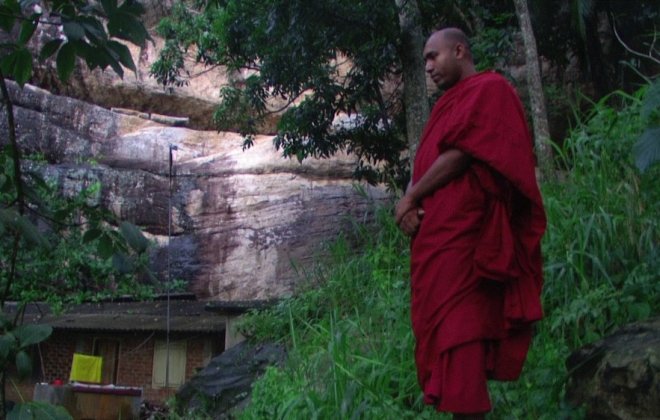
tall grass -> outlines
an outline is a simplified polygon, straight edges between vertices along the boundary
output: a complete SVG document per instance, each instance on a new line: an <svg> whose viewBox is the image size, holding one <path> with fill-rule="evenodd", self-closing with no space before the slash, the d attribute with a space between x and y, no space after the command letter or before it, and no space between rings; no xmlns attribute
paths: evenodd
<svg viewBox="0 0 660 420"><path fill-rule="evenodd" d="M660 236L660 190L658 165L641 178L632 163L631 151L634 140L644 127L638 113L643 90L633 96L617 93L594 104L591 112L584 117L558 152L566 171L564 180L542 186L549 223L543 245L545 260L545 286L543 296L546 318L540 323L520 381L490 386L494 408L490 419L547 419L583 417L581 410L564 404L565 360L571 351L610 332L618 325L658 314L660 303L659 261L657 247ZM409 244L395 226L389 209L379 209L375 226L357 226L354 237L342 237L329 246L330 259L307 274L308 289L268 310L252 314L242 326L245 333L258 340L284 341L290 348L290 358L283 368L270 368L254 386L251 403L241 414L241 419L412 419L445 418L422 404L413 366L413 340L409 317Z"/></svg>

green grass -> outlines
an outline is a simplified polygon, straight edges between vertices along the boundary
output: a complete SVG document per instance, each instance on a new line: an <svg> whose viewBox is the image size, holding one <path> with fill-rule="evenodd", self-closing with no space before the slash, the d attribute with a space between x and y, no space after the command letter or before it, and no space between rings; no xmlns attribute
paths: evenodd
<svg viewBox="0 0 660 420"><path fill-rule="evenodd" d="M490 419L535 419L584 418L583 411L565 404L566 358L571 351L606 334L621 324L657 315L660 304L659 262L657 246L660 235L660 164L641 176L632 164L632 144L645 127L640 115L641 91L635 97L617 92L597 103L572 132L558 153L565 171L564 179L542 187L549 224L544 240L545 282L543 298L546 317L539 325L522 377L514 383L491 383L491 396L494 407ZM308 285L300 293L270 309L249 315L242 330L255 340L273 340L286 343L291 354L284 368L271 367L254 386L251 403L241 414L241 419L412 419L449 418L422 404L413 366L413 340L409 317L409 243L392 222L391 209L377 209L375 226L356 225L355 235L342 237L328 246L329 257L304 275Z"/></svg>

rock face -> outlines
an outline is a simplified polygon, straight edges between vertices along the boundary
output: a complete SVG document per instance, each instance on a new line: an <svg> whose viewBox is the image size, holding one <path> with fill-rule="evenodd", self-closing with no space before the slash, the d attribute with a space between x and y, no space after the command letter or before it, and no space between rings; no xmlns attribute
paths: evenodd
<svg viewBox="0 0 660 420"><path fill-rule="evenodd" d="M355 161L347 156L326 160L306 160L302 165L294 160L285 160L274 148L270 136L257 136L251 149L242 152L242 139L236 134L194 130L160 124L150 120L118 113L73 99L52 95L43 90L27 85L22 89L10 83L10 95L14 103L18 141L25 153L39 153L48 163L45 173L68 194L99 180L102 186L98 201L119 216L140 226L161 245L154 258L156 270L164 280L169 255L172 278L187 280L190 288L200 299L243 300L274 298L289 294L294 290L297 276L292 263L302 266L308 263L319 249L319 245L350 226L350 218L368 219L375 201L387 200L387 194L381 189L365 186L366 196L355 190L351 176ZM169 158L170 145L174 145L172 186L170 195ZM0 133L6 133L6 118L1 113ZM168 248L168 221L170 210L172 215L171 237Z"/></svg>
<svg viewBox="0 0 660 420"><path fill-rule="evenodd" d="M567 391L567 397L574 405L586 405L588 419L660 419L660 317L643 322L635 323L622 328L612 335L578 350L569 357L567 366L570 376Z"/></svg>

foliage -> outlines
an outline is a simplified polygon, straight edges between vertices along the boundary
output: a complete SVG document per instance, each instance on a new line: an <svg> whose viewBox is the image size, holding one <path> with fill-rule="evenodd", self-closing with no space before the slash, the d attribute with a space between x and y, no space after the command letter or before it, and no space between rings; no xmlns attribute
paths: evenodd
<svg viewBox="0 0 660 420"><path fill-rule="evenodd" d="M36 301L48 301L55 309L71 303L92 301L119 294L148 297L153 287L136 283L136 274L149 279L150 273L147 268L146 252L149 242L135 226L126 222L121 222L112 214L97 204L101 184L94 182L71 197L63 197L54 184L44 180L41 175L43 163L24 160L22 164L30 169L24 176L23 185L30 202L28 214L21 216L9 205L16 201L13 177L13 163L6 151L0 154L3 173L1 177L4 181L0 187L0 213L10 221L13 216L19 223L0 223L0 231L15 232L18 226L24 237L22 251L17 256L15 272L19 274L14 282L7 298L23 302ZM14 235L4 235L0 241L0 266L9 267ZM8 270L1 270L0 275L0 287L4 288L10 282Z"/></svg>
<svg viewBox="0 0 660 420"><path fill-rule="evenodd" d="M90 69L111 67L118 75L123 76L123 67L137 71L127 46L115 39L126 40L143 46L149 36L139 18L144 11L143 7L137 1L127 0L119 4L117 0L103 0L99 2L55 0L46 3L52 8L50 14L45 16L38 0L4 0L0 5L0 29L9 34L18 27L19 34L15 42L3 43L3 51L0 57L0 68L5 76L13 78L20 86L28 81L32 73L32 53L29 46L29 42L39 25L61 25L61 33L43 45L39 57L43 60L56 54L56 65L59 78L64 81L69 78L75 66L77 56L84 59Z"/></svg>
<svg viewBox="0 0 660 420"><path fill-rule="evenodd" d="M117 39L143 45L149 37L139 18L145 9L135 0L70 1L58 0L43 2L52 9L45 15L38 0L2 0L0 4L0 28L4 33L4 41L0 47L0 88L6 121L5 132L8 140L0 153L0 250L0 309L4 310L5 300L12 298L24 302L33 299L64 299L87 298L104 293L109 281L127 285L119 277L133 270L132 264L139 260L130 256L145 253L148 242L134 225L123 223L116 230L107 224L113 220L108 213L87 203L95 188L89 189L70 199L59 198L54 189L35 171L24 173L20 149L17 141L12 102L4 78L13 78L21 87L31 78L33 58L30 43L39 26L54 37L41 48L39 57L43 60L56 55L55 62L59 79L69 79L79 56L92 69L110 67L122 77L124 67L135 71L135 66L127 47ZM26 348L44 340L51 334L48 326L20 325L25 306L21 305L13 321L3 320L0 342L0 417L5 417L5 387L8 366L15 364L20 375L26 375L31 369L31 359ZM70 418L64 409L38 403L20 403L13 409L8 418L22 419L37 418ZM58 27L57 34L45 29ZM98 252L98 257L93 256L92 249ZM110 258L115 270L110 269Z"/></svg>
<svg viewBox="0 0 660 420"><path fill-rule="evenodd" d="M269 98L276 98L285 105L296 104L283 113L274 144L287 156L302 160L308 156L327 157L343 150L353 153L362 160L358 171L364 175L372 174L377 162L396 164L405 145L400 128L392 120L391 115L398 98L382 91L381 87L400 67L397 55L397 12L394 1L384 3L341 1L305 2L247 0L243 1L210 2L204 13L196 13L181 4L173 10L172 17L161 23L159 33L169 39L168 43L153 71L163 84L179 83L181 56L194 44L197 48L197 60L207 64L225 64L230 74L248 69L247 77L221 89L222 102L215 116L219 129L237 129L246 136L246 148L262 119L278 111L268 106ZM338 113L347 114L347 121L342 124L332 123Z"/></svg>
<svg viewBox="0 0 660 420"><path fill-rule="evenodd" d="M163 85L180 85L186 82L185 56L194 51L194 59L202 64L226 66L231 82L221 88L221 102L215 114L218 129L240 131L245 137L244 147L251 146L253 137L268 116L281 113L274 142L285 156L302 160L308 157L329 157L341 151L349 152L360 159L354 174L371 182L382 181L404 184L407 180L408 160L401 155L407 146L400 83L403 63L401 57L401 35L398 25L398 11L395 0L379 1L326 0L313 2L276 0L204 1L206 7L195 11L188 2L180 2L174 8L171 16L161 22L158 31L168 41L152 69L153 74ZM424 17L420 23L425 33L429 33L442 15L455 18L453 23L465 21L457 12L466 0L456 0L447 2L425 0L418 2ZM482 37L480 31L475 31L479 55L503 50L507 37L500 37L499 13L479 18L499 28Z"/></svg>
<svg viewBox="0 0 660 420"><path fill-rule="evenodd" d="M654 41L653 32L657 30L657 24L660 13L657 0L640 0L633 2L581 0L573 0L562 2L553 2L538 0L530 0L530 6L534 30L537 36L539 54L558 65L560 69L566 69L570 64L571 59L576 59L583 73L582 80L595 84L597 98L609 92L616 86L621 86L627 91L637 90L640 82L639 70L649 69L648 64L637 59L618 42L613 33L615 29L626 43L635 50L642 52L644 40L650 39L649 45Z"/></svg>
<svg viewBox="0 0 660 420"><path fill-rule="evenodd" d="M241 331L254 337L285 340L290 345L289 360L285 369L271 368L255 386L251 404L241 417L246 419L287 418L431 418L432 409L423 414L421 402L416 394L417 386L412 358L413 342L409 321L408 265L402 262L408 254L404 238L395 225L387 208L377 211L378 228L356 225L356 238L344 237L329 245L332 260L309 273L310 285L307 291L264 312L255 314L242 324ZM356 255L352 246L352 241L358 241L361 252Z"/></svg>
<svg viewBox="0 0 660 420"><path fill-rule="evenodd" d="M657 79L650 87L642 103L642 108L641 112L642 122L647 127L637 141L634 146L635 163L639 170L644 172L653 164L660 161L660 79Z"/></svg>
<svg viewBox="0 0 660 420"><path fill-rule="evenodd" d="M30 401L28 402L16 404L12 410L7 414L7 420L42 420L46 419L53 420L70 420L72 418L63 406L53 406L49 404L41 402Z"/></svg>
<svg viewBox="0 0 660 420"><path fill-rule="evenodd" d="M657 166L650 168L642 177L634 166L631 152L634 141L645 128L646 122L642 116L644 97L649 91L645 87L632 96L619 91L600 100L567 140L561 155L568 170L566 182L546 186L546 207L550 222L546 239L546 252L555 257L545 265L549 281L545 292L554 298L546 300L546 306L549 310L552 330L570 331L569 343L572 347L594 339L622 322L645 318L658 311L660 303L660 290L654 280L660 267L656 245L660 234L658 198ZM621 109L610 104L622 101L626 105ZM573 296L572 301L567 304L562 296ZM572 236L559 236L573 228Z"/></svg>
<svg viewBox="0 0 660 420"><path fill-rule="evenodd" d="M660 184L657 164L641 175L633 164L632 144L646 126L641 111L648 89L643 89L633 96L618 92L598 102L569 136L560 154L567 169L564 179L542 186L549 224L544 240L545 282L543 297L546 319L539 323L523 374L515 383L491 383L492 418L584 418L583 410L568 405L564 400L566 373L565 360L571 351L612 331L619 325L660 313L660 286L657 282L660 263L656 245L660 237ZM251 403L242 414L243 419L287 418L438 418L434 410L422 405L413 367L413 339L409 322L408 243L395 226L388 211L380 209L375 227L356 226L356 238L341 238L330 246L332 259L308 274L311 288L267 310L251 314L241 327L253 339L281 340L290 347L290 359L284 368L271 368L254 386Z"/></svg>

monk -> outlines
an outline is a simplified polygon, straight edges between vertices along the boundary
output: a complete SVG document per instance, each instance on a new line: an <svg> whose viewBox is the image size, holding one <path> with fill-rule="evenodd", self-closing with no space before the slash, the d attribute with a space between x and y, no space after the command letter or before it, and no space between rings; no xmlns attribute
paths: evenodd
<svg viewBox="0 0 660 420"><path fill-rule="evenodd" d="M415 158L411 183L395 209L396 222L411 238L411 320L416 342L415 356L418 378L426 403L462 419L481 419L492 409L486 380L514 380L519 377L531 340L533 323L543 317L540 299L542 284L542 266L540 243L546 224L542 200L536 180L532 142L519 98L505 78L491 71L478 73L475 69L467 37L460 29L448 28L432 33L423 51L426 71L444 93L436 103L426 126Z"/></svg>

